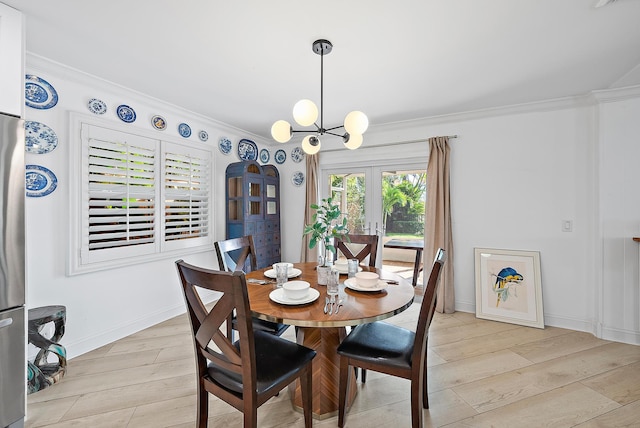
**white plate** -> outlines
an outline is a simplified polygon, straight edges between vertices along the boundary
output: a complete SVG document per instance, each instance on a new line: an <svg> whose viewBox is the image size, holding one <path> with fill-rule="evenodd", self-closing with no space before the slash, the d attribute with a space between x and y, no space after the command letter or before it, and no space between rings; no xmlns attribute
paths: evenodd
<svg viewBox="0 0 640 428"><path fill-rule="evenodd" d="M307 298L293 300L289 299L284 296L284 291L282 288L278 288L269 293L269 298L277 303L288 305L300 305L309 303L315 301L319 297L320 293L319 291L313 288L310 288Z"/></svg>
<svg viewBox="0 0 640 428"><path fill-rule="evenodd" d="M301 275L302 271L299 269L295 268L291 268L288 272L288 278L293 278ZM274 279L276 278L276 273L275 269L270 269L266 271L265 270L264 274L266 277Z"/></svg>
<svg viewBox="0 0 640 428"><path fill-rule="evenodd" d="M379 291L383 290L387 288L387 282L379 279L377 287L365 287L359 286L354 278L349 278L343 282L346 287L356 291L361 291L370 292Z"/></svg>
<svg viewBox="0 0 640 428"><path fill-rule="evenodd" d="M335 269L341 274L348 274L348 268L346 267L343 269L342 269L338 267L334 264L334 269ZM362 267L358 266L358 272L360 272L364 269Z"/></svg>

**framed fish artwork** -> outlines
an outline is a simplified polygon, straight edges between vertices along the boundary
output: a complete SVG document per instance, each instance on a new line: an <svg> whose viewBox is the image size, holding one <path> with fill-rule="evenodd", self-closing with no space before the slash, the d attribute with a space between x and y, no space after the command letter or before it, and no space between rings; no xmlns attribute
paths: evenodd
<svg viewBox="0 0 640 428"><path fill-rule="evenodd" d="M542 303L542 291L540 269L540 253L536 251L510 250L481 248L475 248L476 306L476 317L481 318L539 328L544 328L544 319Z"/></svg>

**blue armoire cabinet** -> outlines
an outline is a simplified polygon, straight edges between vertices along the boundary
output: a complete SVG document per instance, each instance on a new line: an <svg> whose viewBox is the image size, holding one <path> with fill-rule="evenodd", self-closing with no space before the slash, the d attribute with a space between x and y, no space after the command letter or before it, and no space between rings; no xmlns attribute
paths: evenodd
<svg viewBox="0 0 640 428"><path fill-rule="evenodd" d="M243 161L227 165L226 173L226 200L227 204L226 219L226 235L227 239L239 237L246 235L252 235L256 251L258 269L266 267L281 260L280 217L280 186L279 173L276 167L272 165L260 165L254 161Z"/></svg>

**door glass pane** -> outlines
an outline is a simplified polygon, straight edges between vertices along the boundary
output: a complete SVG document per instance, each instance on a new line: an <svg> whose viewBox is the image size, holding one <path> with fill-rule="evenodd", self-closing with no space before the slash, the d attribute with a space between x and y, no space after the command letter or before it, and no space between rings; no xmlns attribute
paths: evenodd
<svg viewBox="0 0 640 428"><path fill-rule="evenodd" d="M396 272L413 282L414 278L414 269L421 260L416 260L417 250L424 245L424 234L426 191L426 170L416 170L383 171L381 187L382 197L382 222L384 226L382 240L382 253L383 267ZM393 240L398 246L417 247L416 249L408 248L390 248L383 246ZM418 284L422 281L422 275L419 275Z"/></svg>
<svg viewBox="0 0 640 428"><path fill-rule="evenodd" d="M354 234L361 234L368 233L365 229L365 175L362 173L349 173L347 174L334 174L329 176L329 185L334 203L339 204L341 211L347 215L349 233Z"/></svg>

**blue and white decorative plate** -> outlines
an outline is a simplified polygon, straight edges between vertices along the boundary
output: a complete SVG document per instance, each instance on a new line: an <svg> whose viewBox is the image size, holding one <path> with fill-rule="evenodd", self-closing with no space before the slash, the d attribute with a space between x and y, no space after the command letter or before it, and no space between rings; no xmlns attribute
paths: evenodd
<svg viewBox="0 0 640 428"><path fill-rule="evenodd" d="M292 183L296 186L301 186L304 182L304 175L302 172L298 171L297 171L293 173L292 178Z"/></svg>
<svg viewBox="0 0 640 428"><path fill-rule="evenodd" d="M45 167L38 165L26 165L25 171L26 173L26 197L43 197L53 192L57 186L57 179L54 173Z"/></svg>
<svg viewBox="0 0 640 428"><path fill-rule="evenodd" d="M58 101L58 95L56 91L47 81L36 76L27 74L25 77L25 102L28 107L44 110L45 109L49 109L55 106Z"/></svg>
<svg viewBox="0 0 640 428"><path fill-rule="evenodd" d="M225 155L229 155L229 154L232 150L232 143L229 139L225 137L221 137L218 144L220 151Z"/></svg>
<svg viewBox="0 0 640 428"><path fill-rule="evenodd" d="M198 136L199 138L202 142L206 142L208 139L208 134L206 131L202 130L198 132Z"/></svg>
<svg viewBox="0 0 640 428"><path fill-rule="evenodd" d="M253 160L253 161L257 160L258 154L258 149L256 143L250 140L246 139L241 139L238 144L237 150L238 156L241 160Z"/></svg>
<svg viewBox="0 0 640 428"><path fill-rule="evenodd" d="M293 162L297 163L301 162L304 158L304 153L301 147L296 147L292 149L291 154L291 158Z"/></svg>
<svg viewBox="0 0 640 428"><path fill-rule="evenodd" d="M165 130L167 126L167 123L165 118L159 115L154 115L151 119L151 123L153 127L157 130Z"/></svg>
<svg viewBox="0 0 640 428"><path fill-rule="evenodd" d="M130 107L126 105L119 105L116 111L118 117L124 122L129 123L133 123L136 119L136 114L134 110Z"/></svg>
<svg viewBox="0 0 640 428"><path fill-rule="evenodd" d="M93 113L99 115L105 114L107 110L107 106L106 105L103 101L95 98L91 98L93 99L90 99L87 105L88 109Z"/></svg>
<svg viewBox="0 0 640 428"><path fill-rule="evenodd" d="M191 136L191 129L189 125L185 123L180 123L178 126L178 131L181 136L185 138L187 138Z"/></svg>
<svg viewBox="0 0 640 428"><path fill-rule="evenodd" d="M277 164L283 164L286 160L286 153L284 150L280 149L276 151L274 155L274 159Z"/></svg>
<svg viewBox="0 0 640 428"><path fill-rule="evenodd" d="M270 154L268 150L269 149L264 148L260 150L260 152L259 157L261 162L264 164L268 163L270 159Z"/></svg>
<svg viewBox="0 0 640 428"><path fill-rule="evenodd" d="M58 142L58 138L55 132L48 126L42 123L34 121L25 121L25 148L26 152L36 154L44 154L53 151L57 146Z"/></svg>

